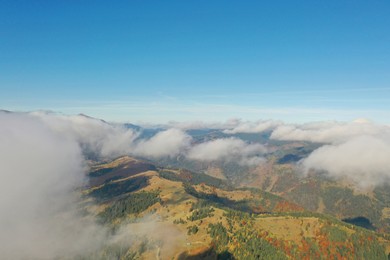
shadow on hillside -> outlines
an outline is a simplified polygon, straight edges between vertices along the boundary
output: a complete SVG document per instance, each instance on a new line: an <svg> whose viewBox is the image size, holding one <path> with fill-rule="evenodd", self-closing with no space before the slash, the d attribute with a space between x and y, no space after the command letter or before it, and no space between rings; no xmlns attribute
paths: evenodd
<svg viewBox="0 0 390 260"><path fill-rule="evenodd" d="M99 186L114 180L126 178L143 172L150 171L155 171L156 167L151 164L140 162L129 162L124 165L112 168L104 168L94 171L93 171L88 174L89 180L89 187Z"/></svg>
<svg viewBox="0 0 390 260"><path fill-rule="evenodd" d="M361 216L359 216L359 217L343 219L342 221L343 221L347 223L362 227L371 230L375 230L376 228L371 222L369 219Z"/></svg>
<svg viewBox="0 0 390 260"><path fill-rule="evenodd" d="M207 260L233 260L235 259L232 254L227 251L225 251L221 253L217 253L214 248L210 248L210 249L195 255L189 255L185 252L181 254L178 256L178 260L196 260L200 259Z"/></svg>
<svg viewBox="0 0 390 260"><path fill-rule="evenodd" d="M103 186L93 190L89 195L93 197L97 200L102 202L103 201L110 200L116 198L121 198L119 197L125 195L128 193L136 191L141 189L147 186L148 184L149 177L145 176L136 177L122 181L115 182L111 182L107 183Z"/></svg>

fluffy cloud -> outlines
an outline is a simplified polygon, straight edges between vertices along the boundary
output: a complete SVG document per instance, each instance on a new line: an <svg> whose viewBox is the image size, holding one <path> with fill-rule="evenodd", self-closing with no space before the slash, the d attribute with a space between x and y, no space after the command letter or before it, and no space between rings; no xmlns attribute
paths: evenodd
<svg viewBox="0 0 390 260"><path fill-rule="evenodd" d="M139 139L140 133L132 129L125 128L124 126L119 124L113 125L101 120L82 115L67 116L50 113L36 112L29 114L39 119L48 127L63 138L77 142L81 146L84 153L89 156L100 157L106 157L111 158L126 154L157 158L157 157L174 156L184 151L191 144L191 137L181 130L177 129L170 129L162 131L158 133L149 139Z"/></svg>
<svg viewBox="0 0 390 260"><path fill-rule="evenodd" d="M354 137L347 141L336 145L325 145L316 150L305 159L301 163L306 171L311 168L327 171L331 176L338 177L347 177L353 180L361 186L377 185L386 182L390 181L390 144L389 140L385 140L377 137L367 136L361 136L357 137Z"/></svg>
<svg viewBox="0 0 390 260"><path fill-rule="evenodd" d="M360 120L362 119L351 122L333 122L335 121L310 123L301 125L282 125L278 127L272 132L271 137L272 139L283 140L307 141L323 143L339 143L354 137L365 135L380 136L378 135L389 134L390 130L389 127L374 124L366 120Z"/></svg>
<svg viewBox="0 0 390 260"><path fill-rule="evenodd" d="M287 140L306 141L322 143L326 144L314 151L306 158L300 162L306 173L309 169L315 169L325 171L331 176L338 178L342 178L346 177L353 180L361 186L376 185L390 180L390 127L385 125L378 125L366 120L361 119L351 122L319 122L300 125L282 125L276 128L271 134L271 138L281 140Z"/></svg>
<svg viewBox="0 0 390 260"><path fill-rule="evenodd" d="M0 201L0 251L3 259L53 259L59 256L70 256L96 249L99 244L99 238L102 234L94 222L83 217L79 214L76 207L78 198L74 190L83 185L84 181L84 168L83 159L79 145L74 141L60 136L34 117L26 114L4 113L0 112L0 188L1 192Z"/></svg>
<svg viewBox="0 0 390 260"><path fill-rule="evenodd" d="M121 155L131 153L135 140L140 134L131 129L128 129L120 125L112 125L100 120L81 115L70 116L66 116L55 114L38 112L34 112L30 114L38 118L52 130L64 138L75 141L80 144L84 152L91 155L106 157L115 157Z"/></svg>
<svg viewBox="0 0 390 260"><path fill-rule="evenodd" d="M241 164L251 165L255 165L262 162L263 158L260 156L266 152L266 148L262 145L258 144L249 144L239 139L235 138L227 138L223 139L218 139L210 141L196 145L189 150L187 157L190 159L202 161L212 161L225 160L236 161Z"/></svg>
<svg viewBox="0 0 390 260"><path fill-rule="evenodd" d="M139 141L135 146L133 153L139 155L150 157L163 157L165 156L172 157L184 152L185 150L189 148L192 138L181 130L177 129L169 129L158 133L149 139Z"/></svg>
<svg viewBox="0 0 390 260"><path fill-rule="evenodd" d="M224 130L224 133L228 134L245 133L260 133L269 130L273 129L278 126L282 124L281 122L277 121L269 120L265 120L267 121L263 121L251 122L250 121L242 122L241 121L233 128Z"/></svg>

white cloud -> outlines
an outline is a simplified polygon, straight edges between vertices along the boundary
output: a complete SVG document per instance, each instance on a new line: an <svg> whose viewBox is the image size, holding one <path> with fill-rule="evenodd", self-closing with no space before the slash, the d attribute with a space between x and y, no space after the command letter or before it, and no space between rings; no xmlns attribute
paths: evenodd
<svg viewBox="0 0 390 260"><path fill-rule="evenodd" d="M175 156L183 152L186 148L190 146L191 141L191 137L181 130L177 129L169 129L158 133L149 139L137 139L141 133L126 128L119 124L110 124L98 119L91 118L83 115L67 116L38 112L34 112L30 114L39 118L46 125L55 132L64 138L78 142L83 149L84 154L92 154L101 157L106 157L111 158L126 154L131 155L158 158L156 157Z"/></svg>
<svg viewBox="0 0 390 260"><path fill-rule="evenodd" d="M172 156L182 152L190 146L191 138L181 130L171 129L159 133L147 140L136 140L137 134L119 126L113 126L102 121L84 116L65 116L43 113L10 113L0 112L0 188L1 192L0 201L0 247L1 257L5 259L54 259L65 256L71 258L77 255L87 255L121 239L127 244L135 233L130 230L120 236L109 236L107 231L104 227L97 225L91 217L82 216L78 208L80 198L77 190L85 184L85 174L87 170L83 153L88 152L93 152L103 156L111 157L116 154L131 153L143 154L151 157L160 156Z"/></svg>
<svg viewBox="0 0 390 260"><path fill-rule="evenodd" d="M332 177L347 177L353 180L361 186L374 185L381 184L390 180L390 141L375 137L369 136L361 136L357 137L354 137L343 143L335 145L325 145L316 150L301 162L306 171L310 168L327 171Z"/></svg>
<svg viewBox="0 0 390 260"><path fill-rule="evenodd" d="M0 201L0 251L3 259L53 259L59 256L70 256L96 249L100 242L101 232L94 222L83 217L77 212L76 205L78 198L74 190L84 184L84 166L82 154L78 144L74 141L60 136L34 117L26 114L6 113L0 113L0 188L1 192Z"/></svg>
<svg viewBox="0 0 390 260"><path fill-rule="evenodd" d="M266 152L266 148L262 145L258 144L249 144L239 139L235 138L226 138L224 139L218 139L210 141L196 145L189 150L187 156L190 159L202 161L213 161L224 160L235 161L241 164L248 164L252 165L260 163L262 161L262 157L260 156Z"/></svg>
<svg viewBox="0 0 390 260"><path fill-rule="evenodd" d="M171 222L169 223L162 221L158 217L151 215L147 215L133 223L131 223L121 226L112 239L112 244L123 245L124 243L133 244L138 244L146 238L149 245L152 244L159 244L159 258L164 259L170 259L177 254L177 245L183 243L186 239L186 235L181 231L179 227ZM111 259L117 259L115 256ZM129 234L133 234L130 238Z"/></svg>
<svg viewBox="0 0 390 260"><path fill-rule="evenodd" d="M375 185L390 181L390 126L375 124L369 120L360 118L351 122L338 122L332 121L309 123L301 125L282 125L276 128L271 134L271 138L281 140L288 140L318 142L327 144L314 151L306 158L301 161L301 165L306 171L310 168L320 170L325 170L330 176L337 177L346 177L353 180L361 186Z"/></svg>
<svg viewBox="0 0 390 260"><path fill-rule="evenodd" d="M47 126L62 137L77 141L86 153L93 153L98 156L109 157L115 157L121 155L130 153L135 140L140 134L131 129L127 129L119 125L112 125L100 120L88 117L83 115L67 116L37 112L33 112L32 115L38 117Z"/></svg>
<svg viewBox="0 0 390 260"><path fill-rule="evenodd" d="M224 133L228 134L245 133L260 133L269 130L273 129L278 126L282 124L283 123L279 121L269 120L264 120L266 121L262 121L250 122L251 121L240 122L233 128L224 130Z"/></svg>
<svg viewBox="0 0 390 260"><path fill-rule="evenodd" d="M139 141L135 146L133 153L139 155L153 157L163 157L165 156L172 157L184 152L190 145L191 141L191 137L181 130L177 129L169 129L158 133L149 139Z"/></svg>
<svg viewBox="0 0 390 260"><path fill-rule="evenodd" d="M307 141L325 143L339 143L348 140L352 137L355 137L363 135L381 135L390 133L390 128L382 125L377 125L366 120L358 120L351 122L340 122L330 121L311 123L300 125L282 125L278 127L272 132L271 137L272 139L283 140Z"/></svg>

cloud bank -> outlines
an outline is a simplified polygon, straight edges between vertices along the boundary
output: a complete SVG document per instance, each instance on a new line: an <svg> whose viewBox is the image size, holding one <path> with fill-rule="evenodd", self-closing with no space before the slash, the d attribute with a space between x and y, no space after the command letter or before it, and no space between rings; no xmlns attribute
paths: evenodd
<svg viewBox="0 0 390 260"><path fill-rule="evenodd" d="M340 144L334 145L326 145L321 147L313 152L305 159L301 163L306 171L311 168L327 171L332 177L347 177L362 186L378 185L390 181L390 141L371 136L360 136L358 137L354 137Z"/></svg>
<svg viewBox="0 0 390 260"><path fill-rule="evenodd" d="M76 190L84 185L86 168L84 157L111 158L125 154L153 158L183 156L190 160L210 162L219 161L236 162L241 165L255 166L263 162L263 157L267 152L267 148L260 143L249 143L237 138L221 138L197 143L183 130L176 128L165 129L151 137L142 139L139 130L129 129L121 125L113 125L106 122L81 115L69 116L41 112L25 113L12 113L0 112L0 189L2 193L0 200L0 252L5 259L24 259L28 258L51 259L65 255L70 256L94 250L100 246L105 235L103 230L91 220L79 215L77 207L79 200ZM311 169L326 171L331 176L337 178L347 177L362 186L377 185L390 182L390 126L378 125L366 120L359 120L352 122L321 122L299 125L285 124L273 121L242 122L238 120L232 120L224 123L226 128L220 130L226 134L243 133L259 133L270 130L272 139L292 141L305 141L323 143L321 147L317 149L299 163L305 172Z"/></svg>
<svg viewBox="0 0 390 260"><path fill-rule="evenodd" d="M0 188L1 192L0 201L0 247L1 257L5 259L53 259L57 257L66 255L70 256L96 249L100 243L101 231L92 220L86 219L79 214L76 205L78 197L74 190L84 184L84 165L80 147L76 142L67 138L63 138L32 116L23 114L5 113L0 113Z"/></svg>
<svg viewBox="0 0 390 260"><path fill-rule="evenodd" d="M139 130L130 129L118 124L113 125L100 120L81 115L73 116L65 116L51 113L35 112L27 114L38 120L49 129L58 136L80 145L83 154L93 158L111 158L126 154L154 159L165 157L173 158L180 155L188 159L207 162L216 161L223 161L236 162L242 165L254 166L264 162L265 147L257 143L248 143L236 138L221 138L197 144L184 130L205 127L215 127L225 134L246 133L260 133L266 131L271 131L271 139L290 141L305 141L325 144L299 163L306 170L310 169L325 170L333 177L348 177L363 183L379 183L388 179L389 171L384 170L387 165L386 161L375 163L378 158L388 155L386 148L390 141L390 127L385 125L379 125L364 119L360 119L350 122L327 121L302 124L285 124L279 121L267 120L261 120L253 122L234 119L221 123L170 123L170 127L176 125L179 128L170 128L160 131L152 137L141 139ZM382 143L382 149L371 149L372 156L367 154L365 148L369 148ZM359 140L360 146L355 144L354 149L346 149ZM368 178L375 179L369 182ZM381 164L381 167L374 167Z"/></svg>
<svg viewBox="0 0 390 260"><path fill-rule="evenodd" d="M169 129L158 133L149 139L140 141L134 145L134 149L130 153L147 157L151 157L155 158L160 157L173 157L178 155L182 153L189 148L192 140L192 138L181 130L177 129Z"/></svg>
<svg viewBox="0 0 390 260"><path fill-rule="evenodd" d="M54 132L63 138L77 142L81 146L84 153L88 155L99 157L114 157L129 153L131 151L133 144L139 135L139 133L131 129L126 128L121 125L112 125L100 120L82 115L68 116L60 115L51 113L33 112L31 116L35 117Z"/></svg>
<svg viewBox="0 0 390 260"><path fill-rule="evenodd" d="M259 144L249 144L239 139L232 138L218 139L199 144L193 144L195 140L182 129L188 129L189 126L195 127L206 126L206 124L202 122L173 124L182 128L170 128L159 132L153 136L147 139L139 139L140 132L126 128L119 124L113 125L100 120L81 115L71 116L66 116L49 113L37 112L33 112L31 115L38 118L53 131L63 137L75 141L80 144L85 155L92 155L96 157L111 158L126 154L136 156L140 156L148 158L174 157L180 155L192 160L211 161L235 161L240 164L253 165L257 164L263 161L262 157L257 155L265 153L265 147ZM246 125L250 123L243 123L239 120L230 120L222 124L214 123L208 126L218 127L226 126L231 127L232 125L239 126ZM257 131L260 127L267 128L271 127L276 124L272 121L260 121L256 123Z"/></svg>
<svg viewBox="0 0 390 260"><path fill-rule="evenodd" d="M385 125L378 125L364 119L359 119L352 122L321 122L298 125L282 125L277 127L271 134L271 139L294 141L307 141L321 143L325 144L314 151L306 158L301 161L300 164L306 173L310 169L325 171L331 176L338 178L349 178L361 186L378 185L384 183L389 183L390 177L390 127Z"/></svg>
<svg viewBox="0 0 390 260"><path fill-rule="evenodd" d="M263 157L260 156L266 152L266 148L260 144L249 144L239 139L235 138L226 138L224 139L218 139L199 144L195 146L190 149L187 156L189 159L203 161L235 161L240 164L249 165L255 165L260 163L264 161Z"/></svg>
<svg viewBox="0 0 390 260"><path fill-rule="evenodd" d="M109 244L118 240L118 236L112 237L108 236L106 229L96 223L92 219L82 215L78 207L80 200L77 190L86 184L85 174L87 170L84 156L106 157L110 158L125 154L140 155L149 157L174 156L190 148L191 138L181 130L173 129L162 131L148 139L137 140L139 133L131 129L127 129L120 125L112 125L103 121L81 115L73 116L66 116L43 112L23 113L12 113L0 112L0 171L2 196L0 196L0 248L1 256L5 259L53 259L66 256L71 258L78 255L86 255L99 249L104 245ZM134 233L120 234L125 237Z"/></svg>
<svg viewBox="0 0 390 260"><path fill-rule="evenodd" d="M117 125L112 125L100 120L81 115L67 116L41 112L25 113L0 112L0 176L2 180L0 187L2 194L0 198L0 253L6 259L53 259L65 255L70 257L95 251L109 240L105 230L91 219L81 215L77 206L80 200L77 190L85 184L85 174L87 170L85 156L107 157L109 158L126 154L155 158L182 155L190 159L207 161L228 160L247 165L253 165L262 162L262 155L266 150L261 144L249 144L236 138L218 139L194 145L192 138L181 129L166 129L147 139L139 139L140 132Z"/></svg>
<svg viewBox="0 0 390 260"><path fill-rule="evenodd" d="M306 141L322 143L339 143L354 137L365 135L381 135L389 133L389 128L385 126L377 125L366 120L359 119L352 122L341 122L331 121L310 123L299 125L286 125L286 124L278 126L271 134L271 139L296 141Z"/></svg>
<svg viewBox="0 0 390 260"><path fill-rule="evenodd" d="M271 132L270 139L286 141L303 141L324 144L299 163L305 173L310 169L325 171L331 176L337 178L348 178L361 186L376 185L390 182L390 154L389 150L390 138L390 126L376 124L366 119L358 119L351 122L326 121L301 124L286 124L280 121L268 120L261 120L253 122L235 119L219 125L222 132L226 134L249 133L261 133L267 131ZM196 145L189 149L187 155L188 159L204 161L232 160L241 164L252 165L260 164L263 160L264 149L259 147L255 148L255 144L248 144L239 139L219 139Z"/></svg>
<svg viewBox="0 0 390 260"><path fill-rule="evenodd" d="M261 133L268 130L272 130L283 123L279 121L270 120L266 120L264 121L258 121L254 122L246 121L247 122L238 121L236 126L233 127L235 128L229 129L225 129L223 132L227 134L246 133Z"/></svg>

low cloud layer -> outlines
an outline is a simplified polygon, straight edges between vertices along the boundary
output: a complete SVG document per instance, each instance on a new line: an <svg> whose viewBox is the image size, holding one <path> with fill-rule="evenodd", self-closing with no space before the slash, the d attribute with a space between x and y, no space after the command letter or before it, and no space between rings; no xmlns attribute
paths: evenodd
<svg viewBox="0 0 390 260"><path fill-rule="evenodd" d="M306 173L309 169L324 171L336 178L347 178L362 186L377 185L390 182L390 126L377 124L365 119L358 119L351 122L326 121L301 124L286 124L280 121L266 120L252 121L230 120L230 125L225 124L225 129L221 129L225 134L248 133L261 133L265 131L271 131L270 139L288 141L304 141L324 144L301 161L300 165ZM245 143L238 139L219 139L200 144L188 151L188 159L207 161L234 160L240 164L257 165L264 159L260 155L265 152L259 147L252 149L257 145Z"/></svg>
<svg viewBox="0 0 390 260"><path fill-rule="evenodd" d="M134 149L130 153L147 157L153 157L153 158L166 156L171 157L178 155L185 152L185 150L189 148L192 140L190 136L185 133L181 130L177 129L167 129L169 130L162 131L158 133L149 139L140 141L134 145Z"/></svg>
<svg viewBox="0 0 390 260"><path fill-rule="evenodd" d="M51 259L65 255L70 257L80 254L86 254L100 248L107 238L105 230L91 219L81 215L77 206L80 200L77 190L85 184L85 174L87 170L85 156L107 157L109 158L126 154L143 156L151 158L182 155L190 159L207 161L220 160L236 161L241 164L250 165L262 162L261 154L265 153L265 148L259 144L249 144L241 140L232 138L215 140L194 145L191 137L180 129L166 129L147 139L140 139L137 131L118 125L112 125L100 120L87 117L82 115L68 116L40 112L28 113L14 113L0 112L0 176L2 180L0 187L2 194L0 198L0 252L5 259Z"/></svg>
<svg viewBox="0 0 390 260"><path fill-rule="evenodd" d="M52 259L65 256L70 257L89 254L119 239L117 235L113 237L109 237L106 229L96 223L93 219L82 215L78 206L81 198L77 190L86 184L85 174L88 169L85 162L85 156L107 157L109 158L125 154L141 155L151 157L174 156L185 151L190 146L191 138L181 130L169 129L158 133L149 139L138 140L139 133L125 128L120 125L111 125L103 121L81 115L73 116L65 116L49 113L38 112L30 113L14 113L0 112L0 176L2 180L0 187L2 194L0 198L0 248L1 256L5 259ZM121 236L135 235L131 231Z"/></svg>
<svg viewBox="0 0 390 260"><path fill-rule="evenodd" d="M264 160L261 156L266 152L266 148L260 144L248 144L240 139L234 138L227 138L223 139L218 139L199 144L190 149L187 156L190 159L204 161L235 161L240 164L249 165L255 165L260 163Z"/></svg>
<svg viewBox="0 0 390 260"><path fill-rule="evenodd" d="M378 185L384 183L389 183L390 179L390 127L385 125L379 125L364 119L359 119L352 122L321 122L298 125L281 125L274 130L271 135L271 139L294 141L307 141L321 143L325 144L311 153L307 158L303 159L300 163L306 172L310 169L325 171L331 176L338 178L348 178L354 181L361 186Z"/></svg>
<svg viewBox="0 0 390 260"><path fill-rule="evenodd" d="M81 115L71 116L66 116L48 113L35 112L30 115L37 118L53 131L63 137L78 142L82 148L84 154L91 155L98 157L111 158L126 154L136 156L140 156L148 158L174 157L180 155L194 160L209 161L234 161L241 164L250 165L255 165L262 162L263 158L258 154L264 154L265 150L264 146L257 144L249 144L239 139L230 138L224 139L219 139L199 144L194 145L192 137L182 129L174 128L163 130L151 137L146 139L139 139L140 133L132 129L125 128L121 125L113 125L100 120ZM220 124L214 123L213 126L238 126L244 124L239 120L231 120ZM189 126L205 125L196 121L195 123L178 124L181 128L185 128ZM261 122L267 128L275 124L273 121ZM258 131L260 126L257 124Z"/></svg>
<svg viewBox="0 0 390 260"><path fill-rule="evenodd" d="M354 137L340 144L332 145L325 145L314 151L305 159L301 163L306 172L309 168L327 171L329 175L337 178L342 177L347 177L352 180L360 186L379 185L390 181L390 141L376 137L370 136L361 136L357 137Z"/></svg>
<svg viewBox="0 0 390 260"><path fill-rule="evenodd" d="M271 135L271 139L295 141L306 141L322 143L340 143L353 137L356 137L364 135L368 135L377 136L387 134L389 133L389 128L385 126L375 124L366 120L361 119L351 122L339 122L333 121L309 123L300 125L295 125L287 124L281 125L274 130Z"/></svg>
<svg viewBox="0 0 390 260"><path fill-rule="evenodd" d="M248 121L242 122L243 121L238 121L236 126L232 127L234 128L224 130L224 133L228 134L245 133L261 133L265 131L271 130L282 124L282 122L278 121L271 120L267 120L265 121L260 121L252 122Z"/></svg>
<svg viewBox="0 0 390 260"><path fill-rule="evenodd" d="M210 162L217 161L227 161L245 165L254 166L264 162L263 156L267 153L266 147L258 143L249 143L237 138L221 138L197 143L183 130L176 128L163 130L151 137L142 139L139 130L129 129L121 125L114 125L82 115L70 116L39 112L29 113L12 113L0 112L0 189L2 193L0 200L0 251L4 259L25 259L29 258L50 259L63 255L71 256L89 250L93 251L101 245L104 231L91 220L81 216L78 212L77 205L79 199L76 190L84 185L86 168L85 158L111 158L125 154L150 158L182 156L191 160ZM359 120L352 122L324 122L296 125L272 121L243 122L239 120L232 120L218 125L225 134L244 133L259 133L265 131L272 131L271 138L279 140L319 142L324 144L301 161L300 165L306 172L311 169L321 170L336 178L350 178L361 186L376 185L390 182L390 127L373 123L366 120ZM181 127L185 130L189 125Z"/></svg>
<svg viewBox="0 0 390 260"><path fill-rule="evenodd" d="M168 129L160 132L148 139L139 139L140 133L135 130L127 128L119 124L114 125L98 119L88 117L83 115L67 116L50 113L34 112L29 115L38 119L51 130L59 135L63 138L77 142L81 147L85 155L100 158L112 158L127 154L138 156L153 157L153 158L169 156L174 156L184 151L189 145L191 141L191 137L185 134L182 130L174 129Z"/></svg>
<svg viewBox="0 0 390 260"><path fill-rule="evenodd" d="M99 238L102 232L93 221L82 217L75 206L78 199L75 189L83 185L84 181L84 166L83 159L79 145L74 141L60 136L38 120L30 115L0 113L0 188L1 192L0 201L0 247L1 257L5 259L53 259L57 257L66 255L70 256L96 249L100 243Z"/></svg>
<svg viewBox="0 0 390 260"><path fill-rule="evenodd" d="M98 157L114 157L129 153L130 152L135 141L139 135L139 133L131 129L126 128L120 125L112 125L100 120L82 115L68 116L60 115L51 113L33 112L30 115L38 119L49 128L63 138L77 142L82 148L84 153Z"/></svg>

